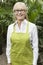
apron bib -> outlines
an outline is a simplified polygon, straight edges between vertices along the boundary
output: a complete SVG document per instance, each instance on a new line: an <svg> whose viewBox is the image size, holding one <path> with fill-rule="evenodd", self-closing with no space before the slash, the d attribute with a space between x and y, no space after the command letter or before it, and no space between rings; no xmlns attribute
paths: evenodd
<svg viewBox="0 0 43 65"><path fill-rule="evenodd" d="M10 52L11 64L14 65L32 65L33 61L33 55L32 48L30 43L30 39L28 31L28 26L27 24L26 33L19 32L21 33L15 32L15 29L12 33L10 41L11 39L11 48Z"/></svg>

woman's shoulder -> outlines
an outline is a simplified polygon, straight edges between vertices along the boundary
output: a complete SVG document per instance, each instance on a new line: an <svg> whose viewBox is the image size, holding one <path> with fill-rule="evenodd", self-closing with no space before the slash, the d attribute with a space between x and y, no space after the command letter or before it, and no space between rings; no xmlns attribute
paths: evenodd
<svg viewBox="0 0 43 65"><path fill-rule="evenodd" d="M8 26L9 27L11 27L15 24L13 23Z"/></svg>
<svg viewBox="0 0 43 65"><path fill-rule="evenodd" d="M29 22L29 26L32 28L36 28L37 27L35 23Z"/></svg>
<svg viewBox="0 0 43 65"><path fill-rule="evenodd" d="M15 22L9 25L8 27L12 27L16 25L17 21L15 21Z"/></svg>
<svg viewBox="0 0 43 65"><path fill-rule="evenodd" d="M31 22L27 20L25 20L26 24L28 23L29 24L29 28L33 29L34 28L35 29L37 27L36 24Z"/></svg>
<svg viewBox="0 0 43 65"><path fill-rule="evenodd" d="M8 30L13 30L14 23L13 23L8 26Z"/></svg>

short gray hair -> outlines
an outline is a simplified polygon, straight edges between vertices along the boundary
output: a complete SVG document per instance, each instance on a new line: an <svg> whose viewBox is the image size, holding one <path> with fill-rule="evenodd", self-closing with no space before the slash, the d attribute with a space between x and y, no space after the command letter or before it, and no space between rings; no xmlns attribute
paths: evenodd
<svg viewBox="0 0 43 65"><path fill-rule="evenodd" d="M19 9L27 10L27 8L25 4L26 3L21 2L17 2L17 4L16 2L13 8L13 11Z"/></svg>

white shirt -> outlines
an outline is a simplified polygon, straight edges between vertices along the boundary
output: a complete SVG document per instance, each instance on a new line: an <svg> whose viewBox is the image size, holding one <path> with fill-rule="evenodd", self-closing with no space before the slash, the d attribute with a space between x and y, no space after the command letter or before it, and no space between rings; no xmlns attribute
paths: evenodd
<svg viewBox="0 0 43 65"><path fill-rule="evenodd" d="M28 31L30 35L30 41L32 45L33 51L33 65L37 65L38 55L38 35L37 31L38 33L36 25L30 22L29 21L29 26ZM10 53L11 45L10 38L12 31L13 33L14 25L17 21L16 22L8 26L7 36L7 40L6 53L8 63L11 63L10 58ZM25 18L24 22L23 20L19 29L19 27L17 23L15 26L15 31L17 32L21 32L25 33L26 31L26 26L28 22Z"/></svg>

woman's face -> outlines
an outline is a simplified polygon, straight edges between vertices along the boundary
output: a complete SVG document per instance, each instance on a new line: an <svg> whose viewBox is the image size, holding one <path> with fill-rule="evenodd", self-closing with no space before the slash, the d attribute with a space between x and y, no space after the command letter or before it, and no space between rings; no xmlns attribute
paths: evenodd
<svg viewBox="0 0 43 65"><path fill-rule="evenodd" d="M16 9L14 12L16 19L20 21L24 20L26 16L26 10L22 9Z"/></svg>

